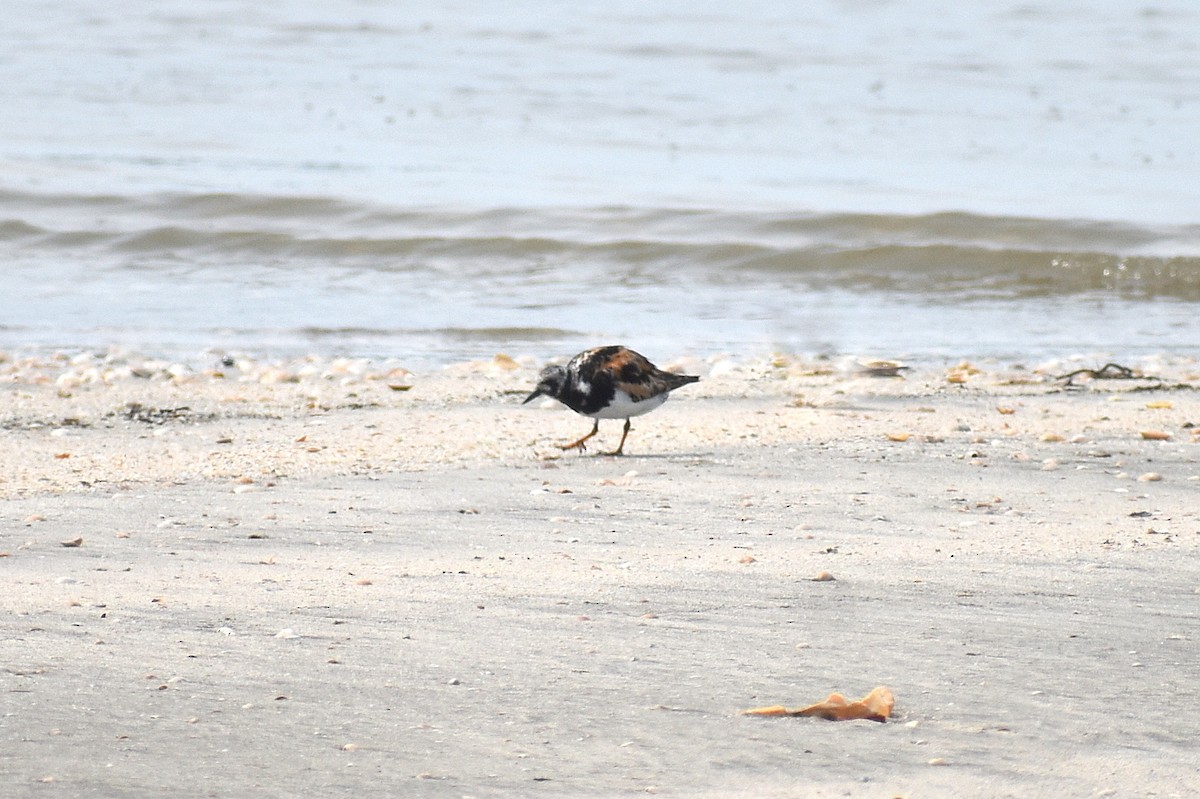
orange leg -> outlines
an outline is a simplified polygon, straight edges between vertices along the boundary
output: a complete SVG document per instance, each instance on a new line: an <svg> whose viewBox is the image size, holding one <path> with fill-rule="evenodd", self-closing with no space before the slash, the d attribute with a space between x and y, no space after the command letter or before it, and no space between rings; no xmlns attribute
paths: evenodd
<svg viewBox="0 0 1200 799"><path fill-rule="evenodd" d="M597 434L598 430L599 420L597 419L592 430L587 434L575 441L566 444L558 445L562 450L579 449L581 452L586 450L585 442Z"/></svg>
<svg viewBox="0 0 1200 799"><path fill-rule="evenodd" d="M612 452L606 454L610 456L619 456L623 455L623 447L627 436L631 428L631 421L627 418L624 426L621 440L617 449Z"/></svg>

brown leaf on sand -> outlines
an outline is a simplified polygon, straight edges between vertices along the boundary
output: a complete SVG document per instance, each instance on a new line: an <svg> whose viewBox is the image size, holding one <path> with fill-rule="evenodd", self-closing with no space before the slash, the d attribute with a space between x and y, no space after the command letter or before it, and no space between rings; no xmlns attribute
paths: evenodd
<svg viewBox="0 0 1200 799"><path fill-rule="evenodd" d="M73 548L82 546L83 542L83 538L78 536L77 538L65 541L60 542L60 545L64 547Z"/></svg>
<svg viewBox="0 0 1200 799"><path fill-rule="evenodd" d="M749 715L767 717L778 717L813 716L833 721L841 721L865 719L884 723L892 712L894 705L894 697L892 692L887 686L879 686L858 701L849 701L840 693L833 693L822 702L804 708L790 709L780 706L772 706L756 708L742 711L742 715Z"/></svg>

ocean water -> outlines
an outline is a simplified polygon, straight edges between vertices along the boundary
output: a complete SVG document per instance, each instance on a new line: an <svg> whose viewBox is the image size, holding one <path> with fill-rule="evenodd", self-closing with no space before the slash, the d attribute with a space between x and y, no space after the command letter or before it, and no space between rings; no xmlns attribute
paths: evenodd
<svg viewBox="0 0 1200 799"><path fill-rule="evenodd" d="M562 355L597 343L626 343L654 357L777 351L917 358L1200 352L1200 5L1179 2L1026 2L608 3L587 7L552 2L476 3L137 1L110 9L77 0L9 0L0 14L0 350L129 348L183 358L214 351L357 354L433 364L496 353Z"/></svg>

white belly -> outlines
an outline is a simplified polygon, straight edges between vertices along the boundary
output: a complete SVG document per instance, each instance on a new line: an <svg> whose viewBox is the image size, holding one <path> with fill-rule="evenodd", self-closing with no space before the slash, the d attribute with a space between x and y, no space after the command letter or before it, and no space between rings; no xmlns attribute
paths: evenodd
<svg viewBox="0 0 1200 799"><path fill-rule="evenodd" d="M612 404L596 413L588 414L591 418L602 419L626 419L644 414L661 406L668 399L668 392L635 403L630 395L617 388Z"/></svg>

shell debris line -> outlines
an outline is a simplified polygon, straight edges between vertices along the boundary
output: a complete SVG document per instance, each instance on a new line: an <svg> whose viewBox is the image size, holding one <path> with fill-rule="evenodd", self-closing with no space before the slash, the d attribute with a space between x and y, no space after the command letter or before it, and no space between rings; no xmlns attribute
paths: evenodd
<svg viewBox="0 0 1200 799"><path fill-rule="evenodd" d="M116 350L0 355L0 428L20 440L0 456L0 497L115 483L132 485L246 477L254 481L229 487L237 495L272 489L280 480L341 474L407 471L438 465L560 460L537 447L536 427L519 405L545 361L531 356L504 354L413 371L399 359L309 355L283 358L213 351L175 360ZM679 359L682 368L705 379L647 426L647 439L661 441L664 454L699 457L752 440L763 446L806 446L846 435L852 442L880 441L900 458L921 457L963 444L971 446L970 466L986 466L1002 453L1065 471L1120 436L1152 447L1194 444L1200 436L1185 390L1200 388L1200 371L1194 358L1161 358L1137 365L1163 381L1091 380L1067 390L1059 376L1077 364L1061 360L1039 365L1003 364L989 360L902 364L889 360L857 359L846 369L827 358L777 354L767 358L719 356ZM647 478L620 473L595 477L601 486L636 490ZM145 445L115 448L108 431L122 441L136 435ZM1095 410L1096 395L1115 401L1102 417ZM1186 476L1156 465L1165 482ZM947 386L947 374L960 376L964 383ZM1038 445L1066 445L1039 453Z"/></svg>

